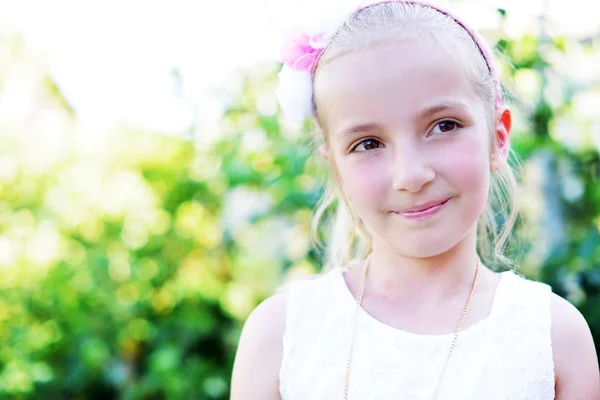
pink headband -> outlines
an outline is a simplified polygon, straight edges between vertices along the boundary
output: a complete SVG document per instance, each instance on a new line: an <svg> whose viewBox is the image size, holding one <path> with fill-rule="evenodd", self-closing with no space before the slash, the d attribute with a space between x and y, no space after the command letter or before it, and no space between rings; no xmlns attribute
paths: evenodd
<svg viewBox="0 0 600 400"><path fill-rule="evenodd" d="M328 39L324 39L324 35L309 36L301 32L283 42L281 57L284 67L279 75L280 85L276 93L283 110L290 119L301 120L312 114L312 80L314 76L315 68L319 58L335 33ZM355 14L367 8L382 4L397 2L419 5L433 9L451 18L469 34L483 58L493 79L495 95L495 110L501 109L502 97L499 79L490 48L482 37L453 14L447 10L420 0L385 0L372 3L357 9L351 15ZM292 80L297 81L294 85L287 84ZM310 105L305 99L310 94ZM301 96L293 100L294 95ZM310 91L307 85L310 84Z"/></svg>

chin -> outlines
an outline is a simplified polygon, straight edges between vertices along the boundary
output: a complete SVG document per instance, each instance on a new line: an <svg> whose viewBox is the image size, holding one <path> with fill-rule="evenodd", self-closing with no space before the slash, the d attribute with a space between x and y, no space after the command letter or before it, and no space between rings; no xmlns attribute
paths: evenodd
<svg viewBox="0 0 600 400"><path fill-rule="evenodd" d="M461 237L460 235L456 235L456 231L446 235L416 235L411 238L400 243L387 243L387 245L404 255L413 258L428 258L437 256L446 252L457 246L459 244L468 237L468 232Z"/></svg>
<svg viewBox="0 0 600 400"><path fill-rule="evenodd" d="M455 246L457 243L452 244L454 245L440 245L436 243L428 243L424 245L423 244L409 248L399 249L402 253L412 258L428 258L437 256L446 252Z"/></svg>

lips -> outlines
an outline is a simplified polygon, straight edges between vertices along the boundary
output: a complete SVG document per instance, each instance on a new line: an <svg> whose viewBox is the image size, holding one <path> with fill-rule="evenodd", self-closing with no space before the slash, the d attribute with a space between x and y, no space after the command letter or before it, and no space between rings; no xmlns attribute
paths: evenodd
<svg viewBox="0 0 600 400"><path fill-rule="evenodd" d="M401 213L413 213L425 211L433 207L446 203L449 199L450 198L445 199L432 201L424 203L408 208L407 208L397 212Z"/></svg>

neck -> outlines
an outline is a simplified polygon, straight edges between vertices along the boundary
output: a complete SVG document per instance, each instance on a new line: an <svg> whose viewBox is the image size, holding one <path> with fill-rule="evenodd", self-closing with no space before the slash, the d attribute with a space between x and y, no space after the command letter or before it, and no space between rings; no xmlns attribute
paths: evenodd
<svg viewBox="0 0 600 400"><path fill-rule="evenodd" d="M401 302L406 299L436 302L436 303L452 297L470 287L472 283L477 265L476 242L476 236L473 230L454 247L443 253L433 256L420 258L403 255L384 245L374 242L367 277L366 286L371 295L376 297L385 302Z"/></svg>

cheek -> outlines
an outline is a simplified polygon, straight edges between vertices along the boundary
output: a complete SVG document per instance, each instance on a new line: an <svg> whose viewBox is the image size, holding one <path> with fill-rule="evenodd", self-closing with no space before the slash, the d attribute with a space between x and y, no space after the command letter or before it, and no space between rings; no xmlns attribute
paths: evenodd
<svg viewBox="0 0 600 400"><path fill-rule="evenodd" d="M470 140L465 140L459 143L449 152L445 156L439 158L444 162L443 170L450 171L454 180L460 182L463 187L468 186L472 187L474 192L484 189L487 193L487 183L489 180L489 156L486 149L487 144L483 141L473 138Z"/></svg>
<svg viewBox="0 0 600 400"><path fill-rule="evenodd" d="M389 185L388 172L385 166L384 160L374 158L370 160L364 160L338 163L338 167L340 183L349 201L352 201L358 208L362 204L372 204L378 202L385 194Z"/></svg>

